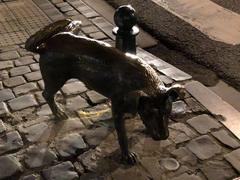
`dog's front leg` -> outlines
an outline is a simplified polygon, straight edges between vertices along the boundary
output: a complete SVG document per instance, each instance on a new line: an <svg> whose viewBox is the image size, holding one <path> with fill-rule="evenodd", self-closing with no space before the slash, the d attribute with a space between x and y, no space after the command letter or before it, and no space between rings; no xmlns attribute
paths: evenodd
<svg viewBox="0 0 240 180"><path fill-rule="evenodd" d="M136 160L137 158L135 153L129 151L128 146L128 141L125 127L124 114L124 99L122 98L118 98L116 99L112 99L112 110L115 127L117 134L122 156L123 161L127 162L127 163L132 165L136 163Z"/></svg>

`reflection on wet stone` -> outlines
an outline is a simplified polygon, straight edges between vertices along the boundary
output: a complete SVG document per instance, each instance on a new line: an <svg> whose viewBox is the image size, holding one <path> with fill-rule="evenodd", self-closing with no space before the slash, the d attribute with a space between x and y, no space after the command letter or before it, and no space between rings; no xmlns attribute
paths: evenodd
<svg viewBox="0 0 240 180"><path fill-rule="evenodd" d="M66 158L77 155L82 153L86 150L87 146L84 141L81 135L76 133L74 133L72 134L66 135L66 136L56 141L56 148L58 152L61 157Z"/></svg>
<svg viewBox="0 0 240 180"><path fill-rule="evenodd" d="M57 157L54 152L49 149L48 148L47 144L43 144L41 145L35 146L35 145L29 148L26 153L25 157L25 161L26 165L30 168L38 168L46 165L50 165L52 163L57 160Z"/></svg>

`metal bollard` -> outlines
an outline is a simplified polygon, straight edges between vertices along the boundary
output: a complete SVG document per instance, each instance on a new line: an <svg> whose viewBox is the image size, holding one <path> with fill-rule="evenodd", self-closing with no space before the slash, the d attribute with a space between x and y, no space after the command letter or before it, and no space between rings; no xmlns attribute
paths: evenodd
<svg viewBox="0 0 240 180"><path fill-rule="evenodd" d="M120 6L116 11L114 15L114 22L118 26L113 29L113 34L116 35L116 48L122 51L122 52L126 52L134 54L136 54L136 37L139 33L139 29L136 25L136 18L135 9L130 5L122 5L124 6Z"/></svg>

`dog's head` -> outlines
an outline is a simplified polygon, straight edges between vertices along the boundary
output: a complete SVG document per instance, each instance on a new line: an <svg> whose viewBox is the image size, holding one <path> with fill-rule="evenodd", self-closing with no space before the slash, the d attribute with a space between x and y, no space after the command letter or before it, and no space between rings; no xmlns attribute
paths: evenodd
<svg viewBox="0 0 240 180"><path fill-rule="evenodd" d="M172 88L166 88L166 91L162 92L159 93L153 96L149 96L145 95L140 97L138 107L138 112L143 122L146 127L147 131L151 136L154 140L163 140L168 138L169 134L168 128L169 116L171 112L172 108L172 102L176 100L179 96L181 93L183 88L181 86L177 85L175 86L170 87Z"/></svg>
<svg viewBox="0 0 240 180"><path fill-rule="evenodd" d="M50 38L58 33L63 32L70 32L74 34L78 34L79 30L80 32L81 21L73 21L69 19L63 19L65 20L60 20L50 24L47 26L41 29L34 34L30 36L27 40L25 44L25 48L29 51L37 53L41 52L44 48L44 43Z"/></svg>

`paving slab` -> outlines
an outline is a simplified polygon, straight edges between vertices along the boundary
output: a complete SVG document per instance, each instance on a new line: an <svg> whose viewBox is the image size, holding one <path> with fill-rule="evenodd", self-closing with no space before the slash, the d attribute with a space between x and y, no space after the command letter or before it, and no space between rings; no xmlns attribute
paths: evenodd
<svg viewBox="0 0 240 180"><path fill-rule="evenodd" d="M236 149L238 150L235 150L229 153L224 156L227 161L232 164L232 165L240 174L240 149Z"/></svg>
<svg viewBox="0 0 240 180"><path fill-rule="evenodd" d="M200 115L192 118L188 120L187 119L187 123L191 126L201 134L205 134L209 132L213 129L218 129L223 126L215 120L209 116L205 114L201 115Z"/></svg>
<svg viewBox="0 0 240 180"><path fill-rule="evenodd" d="M206 177L210 180L217 180L215 179L222 180L226 180L231 179L237 176L236 175L236 174L230 165L223 161L217 161L213 160L215 161L209 161L206 165L205 167L201 168L201 169Z"/></svg>
<svg viewBox="0 0 240 180"><path fill-rule="evenodd" d="M195 81L194 81L187 83L185 86L186 90L213 114L216 115L220 115L225 120L220 121L223 125L227 127L239 140L240 138L240 130L239 132L240 126L239 120L240 118L240 112L224 101L217 95L199 82Z"/></svg>
<svg viewBox="0 0 240 180"><path fill-rule="evenodd" d="M204 135L192 140L187 144L187 148L193 153L201 160L205 160L210 158L216 155L216 154L220 154L222 149L221 146L220 146L216 143L207 135Z"/></svg>
<svg viewBox="0 0 240 180"><path fill-rule="evenodd" d="M227 131L222 129L223 130L215 131L217 132L212 132L212 135L222 143L229 147L233 148L235 149L239 147L240 145L239 141L231 136L230 135Z"/></svg>

